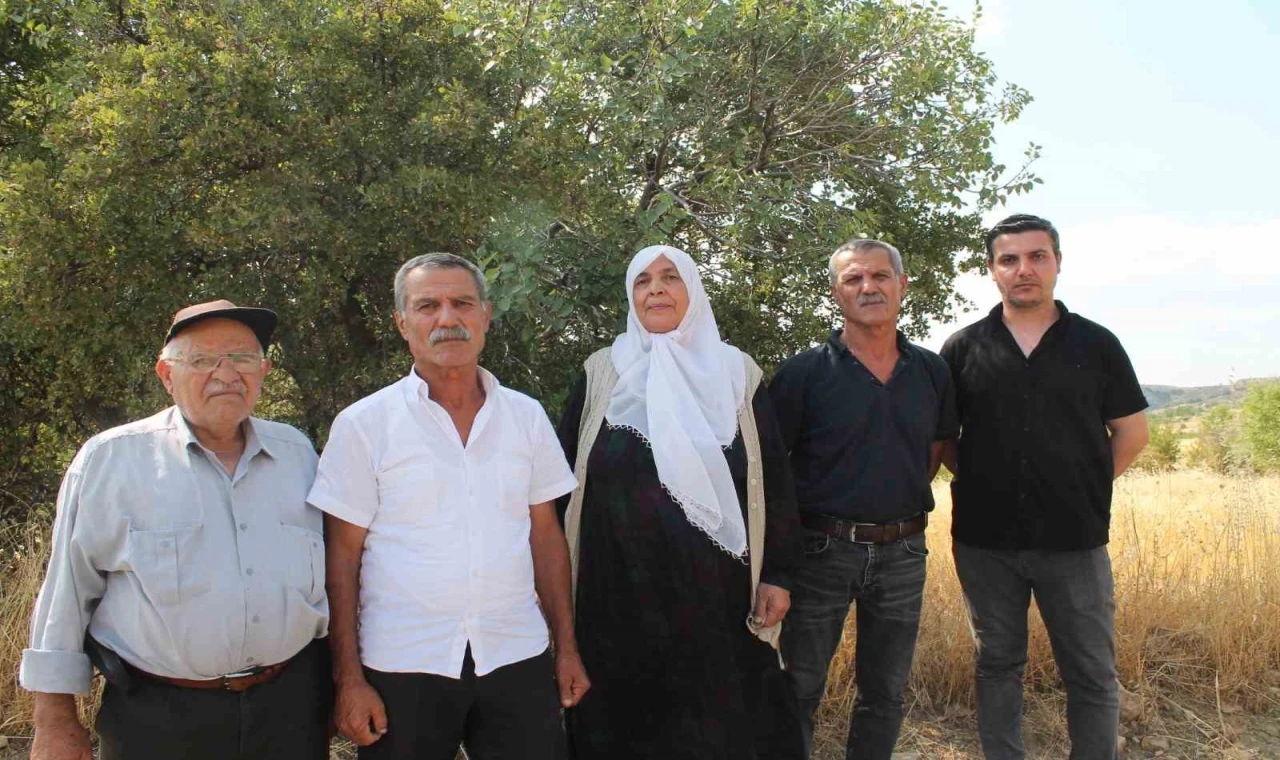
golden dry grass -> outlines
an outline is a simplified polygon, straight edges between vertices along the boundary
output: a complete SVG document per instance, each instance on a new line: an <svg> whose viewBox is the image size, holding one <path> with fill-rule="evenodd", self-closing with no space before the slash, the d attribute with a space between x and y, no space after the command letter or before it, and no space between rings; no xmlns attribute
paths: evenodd
<svg viewBox="0 0 1280 760"><path fill-rule="evenodd" d="M1215 709L1225 703L1228 714L1265 712L1280 707L1280 690L1274 682L1280 665L1280 478L1228 478L1194 470L1152 475L1128 475L1116 483L1110 549L1116 581L1118 667L1123 685L1145 697L1148 723L1161 721L1159 708L1192 707L1202 725L1187 729L1203 747L1229 749L1231 730ZM922 750L922 757L969 757L968 753L952 754L936 745L936 722L972 726L972 647L964 604L951 557L949 493L944 483L934 489L939 504L929 530L930 562L924 611L907 701L911 715L900 745ZM1026 683L1028 693L1026 731L1030 742L1059 757L1066 742L1065 702L1045 631L1033 609ZM855 689L851 670L854 638L851 624L832 664L826 699L818 714L817 757L840 757Z"/></svg>
<svg viewBox="0 0 1280 760"><path fill-rule="evenodd" d="M1199 750L1171 756L1212 757L1233 745L1235 717L1280 709L1280 532L1280 478L1230 478L1193 471L1166 474L1125 476L1117 485L1113 514L1111 552L1116 579L1118 664L1124 685L1144 697L1146 712L1136 731L1181 734ZM908 696L909 717L900 746L939 760L977 757L972 730L972 647L963 603L950 554L950 500L943 485L929 535L931 554L923 620ZM17 664L27 636L30 608L40 584L47 556L47 525L30 525L0 531L0 669L12 676L0 680L0 735L23 736L30 733L30 699L16 685ZM1033 619L1027 680L1028 697L1026 731L1037 756L1060 757L1065 743L1064 700L1043 627ZM855 691L852 675L853 632L851 627L832 664L827 697L817 716L816 758L841 758L847 718Z"/></svg>

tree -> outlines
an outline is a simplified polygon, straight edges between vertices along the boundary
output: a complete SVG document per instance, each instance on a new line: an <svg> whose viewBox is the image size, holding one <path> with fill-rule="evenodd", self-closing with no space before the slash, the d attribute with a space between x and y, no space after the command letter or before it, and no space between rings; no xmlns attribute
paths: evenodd
<svg viewBox="0 0 1280 760"><path fill-rule="evenodd" d="M1272 471L1280 469L1280 383L1259 383L1251 386L1247 392L1241 411L1241 425L1244 439L1247 445L1253 466L1261 471Z"/></svg>
<svg viewBox="0 0 1280 760"><path fill-rule="evenodd" d="M1178 464L1181 447L1176 430L1172 424L1153 421L1151 425L1148 444L1133 465L1136 469L1148 472L1167 472L1173 470Z"/></svg>
<svg viewBox="0 0 1280 760"><path fill-rule="evenodd" d="M992 127L1015 117L1030 97L1016 86L999 89L989 62L974 50L972 29L931 7L878 2L529 2L405 0L205 0L177 5L159 0L67 1L38 34L55 57L34 62L18 101L43 104L40 119L26 122L34 149L5 156L0 193L0 351L18 359L2 370L5 437L25 443L0 451L1 469L39 450L44 474L88 435L167 403L150 370L168 317L183 304L219 297L276 308L282 315L278 364L265 399L269 411L323 442L330 419L345 405L403 374L408 361L392 323L391 277L399 263L417 253L444 249L473 256L489 276L498 315L483 361L504 381L558 407L584 357L617 333L626 307L621 276L631 252L658 240L682 246L701 261L725 336L769 365L821 338L834 319L826 294L825 256L854 234L881 236L901 246L913 282L905 312L910 334L955 308L952 281L963 267L980 266L980 211L1006 194L1030 189L1034 177L993 164Z"/></svg>
<svg viewBox="0 0 1280 760"><path fill-rule="evenodd" d="M1215 472L1224 474L1245 464L1246 458L1242 456L1239 425L1231 409L1224 405L1217 405L1209 408L1200 419L1199 430L1188 457L1191 464Z"/></svg>

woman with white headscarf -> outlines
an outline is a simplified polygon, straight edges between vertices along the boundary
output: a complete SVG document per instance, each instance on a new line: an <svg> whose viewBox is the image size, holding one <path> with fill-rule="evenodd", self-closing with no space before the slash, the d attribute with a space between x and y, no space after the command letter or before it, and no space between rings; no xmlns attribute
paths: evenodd
<svg viewBox="0 0 1280 760"><path fill-rule="evenodd" d="M795 704L776 652L779 627L789 605L789 571L798 558L799 527L788 460L757 365L722 339L695 264L685 252L668 246L652 246L637 253L626 272L629 310L626 332L587 361L560 425L560 438L581 485L561 503L572 558L578 642L593 688L567 716L570 743L575 760L801 758L803 748Z"/></svg>

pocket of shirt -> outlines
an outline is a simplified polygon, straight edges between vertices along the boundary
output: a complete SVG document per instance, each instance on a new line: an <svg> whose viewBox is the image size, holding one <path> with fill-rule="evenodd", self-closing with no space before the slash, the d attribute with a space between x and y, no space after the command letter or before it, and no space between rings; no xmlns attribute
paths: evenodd
<svg viewBox="0 0 1280 760"><path fill-rule="evenodd" d="M378 474L378 490L379 502L376 520L392 523L410 525L428 524L435 520L438 501L434 467L430 462L414 459L399 464Z"/></svg>
<svg viewBox="0 0 1280 760"><path fill-rule="evenodd" d="M502 462L499 468L501 480L499 510L515 518L527 518L529 514L529 495L532 463L531 459L516 455Z"/></svg>
<svg viewBox="0 0 1280 760"><path fill-rule="evenodd" d="M325 580L324 547L322 535L318 532L302 527L282 523L281 527L290 543L290 552L287 578L291 586L302 590L309 600L316 601L324 594Z"/></svg>
<svg viewBox="0 0 1280 760"><path fill-rule="evenodd" d="M128 556L130 566L140 585L145 596L156 605L173 605L190 600L208 591L211 585L205 568L199 566L199 550L203 525L196 524L156 530L128 530Z"/></svg>

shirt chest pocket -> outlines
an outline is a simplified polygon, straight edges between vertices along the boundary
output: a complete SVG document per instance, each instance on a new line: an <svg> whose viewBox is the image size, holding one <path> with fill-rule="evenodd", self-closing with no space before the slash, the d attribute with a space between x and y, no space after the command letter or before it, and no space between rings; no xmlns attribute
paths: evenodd
<svg viewBox="0 0 1280 760"><path fill-rule="evenodd" d="M401 525L428 525L441 520L439 490L441 484L437 482L435 469L429 460L416 458L400 462L377 474L379 503L376 521Z"/></svg>
<svg viewBox="0 0 1280 760"><path fill-rule="evenodd" d="M500 487L500 511L509 516L520 519L528 519L529 513L531 486L533 477L532 466L532 454L523 452L511 452L501 460L499 467Z"/></svg>
<svg viewBox="0 0 1280 760"><path fill-rule="evenodd" d="M281 523L286 544L283 549L287 551L288 558L287 577L290 586L300 590L311 601L318 601L324 592L325 573L323 537L320 533L306 528Z"/></svg>
<svg viewBox="0 0 1280 760"><path fill-rule="evenodd" d="M209 568L201 565L200 558L203 526L198 524L155 530L130 530L128 536L128 555L130 567L147 598L157 606L173 605L192 600L210 589Z"/></svg>

